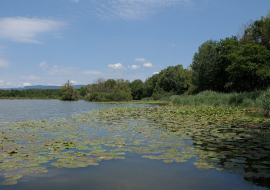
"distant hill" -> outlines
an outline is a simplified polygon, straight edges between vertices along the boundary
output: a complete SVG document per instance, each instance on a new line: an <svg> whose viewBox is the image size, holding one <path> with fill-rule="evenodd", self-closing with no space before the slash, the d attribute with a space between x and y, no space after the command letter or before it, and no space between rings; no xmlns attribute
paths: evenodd
<svg viewBox="0 0 270 190"><path fill-rule="evenodd" d="M23 87L13 88L2 88L2 90L11 90L11 89L15 90L19 90L32 89L61 89L61 86L49 86L37 85L35 86L26 86L22 88ZM73 87L78 89L86 85L73 85L75 86Z"/></svg>

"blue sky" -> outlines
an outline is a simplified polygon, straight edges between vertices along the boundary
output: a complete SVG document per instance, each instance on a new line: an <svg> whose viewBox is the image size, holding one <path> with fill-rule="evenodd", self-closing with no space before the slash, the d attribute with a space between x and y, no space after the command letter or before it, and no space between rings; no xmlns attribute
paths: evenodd
<svg viewBox="0 0 270 190"><path fill-rule="evenodd" d="M132 81L136 79L144 80L167 67L182 64L185 69L191 64L193 56L201 44L208 40L219 40L236 35L242 24L259 19L267 14L270 9L270 0L264 0L128 0L1 0L0 7L0 88L29 86L30 85L62 85L69 79L75 84L87 84L95 82L98 78L111 79L123 78Z"/></svg>

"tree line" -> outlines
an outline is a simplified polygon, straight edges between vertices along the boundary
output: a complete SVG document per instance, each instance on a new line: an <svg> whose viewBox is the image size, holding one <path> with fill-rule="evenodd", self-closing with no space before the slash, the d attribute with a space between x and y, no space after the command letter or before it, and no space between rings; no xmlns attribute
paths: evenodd
<svg viewBox="0 0 270 190"><path fill-rule="evenodd" d="M14 89L8 90L1 90L0 88L0 98L6 98L10 99L17 98L25 99L23 98L30 99L58 99L61 97L61 93L60 89L33 89L15 90Z"/></svg>

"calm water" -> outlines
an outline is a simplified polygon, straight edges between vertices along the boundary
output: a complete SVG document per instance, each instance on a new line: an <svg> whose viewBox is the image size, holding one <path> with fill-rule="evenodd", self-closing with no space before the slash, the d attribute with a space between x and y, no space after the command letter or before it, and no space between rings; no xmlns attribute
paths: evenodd
<svg viewBox="0 0 270 190"><path fill-rule="evenodd" d="M268 188L259 187L244 180L243 176L233 174L212 169L206 171L197 169L192 163L197 159L191 158L187 163L172 163L168 164L164 163L160 160L143 159L139 154L127 152L124 160L104 160L100 162L98 166L89 166L85 168L68 169L66 168L56 168L48 164L47 166L49 173L39 174L27 174L18 180L18 184L7 186L0 186L0 190L48 190L58 190L87 189L96 190L109 189L116 190L121 189L125 190L130 189L154 190L158 189L181 190L241 190L259 190ZM152 106L154 105L106 104L98 104L81 101L75 102L66 102L55 100L0 100L0 121L5 121L48 120L70 117L71 114L80 114L87 111L112 107L125 106Z"/></svg>
<svg viewBox="0 0 270 190"><path fill-rule="evenodd" d="M49 120L69 117L73 114L81 114L87 111L107 108L116 107L139 106L153 106L155 105L143 104L106 104L94 103L83 101L76 101L72 102L55 100L0 100L0 121L10 122L11 121L16 121L39 120Z"/></svg>

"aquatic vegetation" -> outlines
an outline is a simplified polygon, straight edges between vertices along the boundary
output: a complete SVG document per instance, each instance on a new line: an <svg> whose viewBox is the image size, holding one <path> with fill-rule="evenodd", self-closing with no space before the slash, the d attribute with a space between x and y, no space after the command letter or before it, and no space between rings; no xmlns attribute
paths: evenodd
<svg viewBox="0 0 270 190"><path fill-rule="evenodd" d="M174 106L159 106L154 107L122 107L91 111L81 115L73 115L71 119L61 119L50 121L29 121L23 122L1 123L0 144L0 179L1 185L16 184L18 179L29 173L47 173L49 165L59 168L72 168L96 166L103 160L125 159L125 152L141 154L143 158L160 160L166 164L186 162L191 158L195 159L194 164L197 168L205 170L213 168L219 170L244 175L246 180L252 181L261 178L265 179L270 178L270 120L266 118L259 118L251 116L251 111L237 108Z"/></svg>

